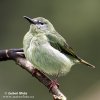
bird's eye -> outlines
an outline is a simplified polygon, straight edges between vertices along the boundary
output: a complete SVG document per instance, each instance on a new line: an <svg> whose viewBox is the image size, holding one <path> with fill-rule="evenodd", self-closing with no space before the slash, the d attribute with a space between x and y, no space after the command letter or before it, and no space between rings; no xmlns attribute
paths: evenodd
<svg viewBox="0 0 100 100"><path fill-rule="evenodd" d="M40 21L37 22L39 23L37 24L44 25L44 23Z"/></svg>
<svg viewBox="0 0 100 100"><path fill-rule="evenodd" d="M43 25L45 24L41 22L40 24Z"/></svg>

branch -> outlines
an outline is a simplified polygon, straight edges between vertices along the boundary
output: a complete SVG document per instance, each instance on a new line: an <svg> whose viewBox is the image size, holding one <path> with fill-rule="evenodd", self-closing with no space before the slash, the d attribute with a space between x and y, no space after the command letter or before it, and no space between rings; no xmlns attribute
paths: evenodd
<svg viewBox="0 0 100 100"><path fill-rule="evenodd" d="M27 60L26 59L22 48L18 49L12 49L0 50L0 61L13 60L17 63L15 64L17 64L22 68L29 72L32 76L36 78L49 89L49 88L48 84L53 81L48 77L42 73L38 70L34 68L32 64ZM64 93L60 93L62 92L58 89L57 85L54 85L50 90L51 94L52 93L54 100L66 100L67 98L62 94ZM33 73L34 72L36 73Z"/></svg>

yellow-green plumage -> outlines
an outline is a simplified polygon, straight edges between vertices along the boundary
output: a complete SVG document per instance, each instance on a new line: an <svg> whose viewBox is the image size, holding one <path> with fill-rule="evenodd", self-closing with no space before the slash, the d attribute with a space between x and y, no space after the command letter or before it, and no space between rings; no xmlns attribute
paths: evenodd
<svg viewBox="0 0 100 100"><path fill-rule="evenodd" d="M88 65L94 67L94 66L88 63L80 58L76 55L75 54L72 49L66 42L66 41L61 35L57 33L53 26L48 20L41 17L33 18L35 19L30 19L30 18L25 16L26 19L31 23L29 31L28 31L24 37L23 44L24 52L26 57L33 65L33 66L39 70L43 71L43 72L48 74L51 75L63 75L69 72L72 66L73 65L77 63L83 63Z"/></svg>

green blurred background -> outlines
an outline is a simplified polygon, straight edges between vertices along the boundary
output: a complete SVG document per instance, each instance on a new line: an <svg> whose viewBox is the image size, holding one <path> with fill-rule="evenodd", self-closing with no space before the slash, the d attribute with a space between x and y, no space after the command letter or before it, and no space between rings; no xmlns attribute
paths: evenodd
<svg viewBox="0 0 100 100"><path fill-rule="evenodd" d="M36 17L40 16L44 17L48 19L52 22L56 29L62 36L66 38L67 42L72 46L77 54L86 60L90 62L96 66L96 69L88 68L87 66L81 65L77 65L73 66L73 67L70 73L69 73L65 76L58 79L60 84L60 88L63 93L68 97L68 100L100 100L100 65L100 32L100 0L0 0L0 49L11 48L22 48L22 45L23 37L28 30L29 28L29 24L23 17L24 15L32 17ZM52 97L48 90L39 82L34 78L27 72L18 66L12 61L6 61L4 62L0 62L0 100L5 100L1 97L3 96L5 92L27 92L29 96L30 95L34 95L34 100L50 100L53 98ZM11 99L6 99L9 100Z"/></svg>

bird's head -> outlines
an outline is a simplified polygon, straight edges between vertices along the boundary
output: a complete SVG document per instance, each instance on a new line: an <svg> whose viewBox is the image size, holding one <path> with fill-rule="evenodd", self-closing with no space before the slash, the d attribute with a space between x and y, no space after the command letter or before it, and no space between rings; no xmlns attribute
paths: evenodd
<svg viewBox="0 0 100 100"><path fill-rule="evenodd" d="M30 17L25 16L23 17L29 21L31 25L30 26L30 31L34 33L34 32L39 33L47 33L48 32L53 33L55 30L52 24L46 19L42 17L39 17L31 19Z"/></svg>

